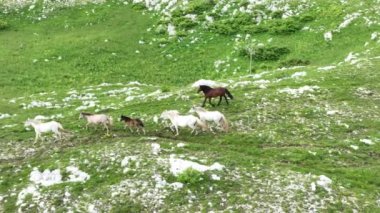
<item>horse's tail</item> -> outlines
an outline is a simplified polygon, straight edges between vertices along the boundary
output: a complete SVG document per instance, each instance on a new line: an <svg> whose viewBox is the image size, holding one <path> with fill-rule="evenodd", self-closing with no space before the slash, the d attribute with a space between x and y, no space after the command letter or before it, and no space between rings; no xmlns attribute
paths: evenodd
<svg viewBox="0 0 380 213"><path fill-rule="evenodd" d="M143 127L144 127L144 126L143 122L139 119L136 119L138 126Z"/></svg>
<svg viewBox="0 0 380 213"><path fill-rule="evenodd" d="M197 118L196 122L198 126L199 126L203 129L201 130L205 130L204 131L208 129L208 127L206 123L202 121L198 118Z"/></svg>
<svg viewBox="0 0 380 213"><path fill-rule="evenodd" d="M229 98L232 99L233 99L233 96L232 95L226 87L225 90L225 91Z"/></svg>
<svg viewBox="0 0 380 213"><path fill-rule="evenodd" d="M63 126L59 123L57 121L58 126L57 124L58 128L58 130L61 132L65 133L69 133L71 132L63 128Z"/></svg>
<svg viewBox="0 0 380 213"><path fill-rule="evenodd" d="M227 120L223 114L219 122L221 125L224 131L227 132L229 128L229 125Z"/></svg>

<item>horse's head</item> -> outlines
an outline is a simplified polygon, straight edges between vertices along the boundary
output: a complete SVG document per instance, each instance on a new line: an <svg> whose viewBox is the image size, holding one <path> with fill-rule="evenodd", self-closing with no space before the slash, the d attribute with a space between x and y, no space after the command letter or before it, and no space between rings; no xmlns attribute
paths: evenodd
<svg viewBox="0 0 380 213"><path fill-rule="evenodd" d="M176 110L165 110L165 111L161 113L160 118L161 119L170 119L170 117L172 117L176 115L179 115L179 112Z"/></svg>
<svg viewBox="0 0 380 213"><path fill-rule="evenodd" d="M29 119L24 122L24 126L27 127L32 126L34 124L38 124L42 122L38 120L31 119L27 118Z"/></svg>
<svg viewBox="0 0 380 213"><path fill-rule="evenodd" d="M198 107L194 106L192 106L189 111L189 113L196 113Z"/></svg>
<svg viewBox="0 0 380 213"><path fill-rule="evenodd" d="M84 112L80 112L79 119L84 118L86 118L86 116L90 116L94 114Z"/></svg>
<svg viewBox="0 0 380 213"><path fill-rule="evenodd" d="M28 127L31 126L31 119L27 118L29 119L24 122L24 127Z"/></svg>
<svg viewBox="0 0 380 213"><path fill-rule="evenodd" d="M212 89L210 86L204 85L200 85L198 91L198 92L202 91L203 92L207 92Z"/></svg>

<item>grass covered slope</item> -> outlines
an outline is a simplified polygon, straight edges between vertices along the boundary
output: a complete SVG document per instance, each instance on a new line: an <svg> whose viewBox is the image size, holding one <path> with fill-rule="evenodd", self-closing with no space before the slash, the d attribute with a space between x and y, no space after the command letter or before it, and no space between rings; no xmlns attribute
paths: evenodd
<svg viewBox="0 0 380 213"><path fill-rule="evenodd" d="M92 212L96 211L117 212L227 211L240 212L281 211L344 211L379 212L380 134L380 89L378 85L380 61L379 23L376 17L379 1L356 1L333 3L326 1L222 1L179 1L175 4L161 1L108 2L72 1L70 5L60 4L60 1L20 1L23 5L15 5L10 1L2 1L0 19L5 27L0 30L0 94L0 211ZM162 124L154 121L163 110L174 109L186 114L192 105L199 105L203 99L190 85L201 78L216 80L227 84L235 98L231 104L209 109L223 111L231 125L229 133L202 133L193 137L188 130L181 129L177 138ZM41 115L60 122L68 130L65 141L56 142L48 135L44 141L33 144L34 132L25 129L23 121ZM106 136L100 128L84 129L85 122L77 119L80 111L96 111L112 115L115 121L111 136ZM146 125L147 135L141 136L127 132L117 120L121 113L141 118ZM177 175L177 170L185 169L186 164L196 169L188 169ZM248 71L252 53L252 72Z"/></svg>

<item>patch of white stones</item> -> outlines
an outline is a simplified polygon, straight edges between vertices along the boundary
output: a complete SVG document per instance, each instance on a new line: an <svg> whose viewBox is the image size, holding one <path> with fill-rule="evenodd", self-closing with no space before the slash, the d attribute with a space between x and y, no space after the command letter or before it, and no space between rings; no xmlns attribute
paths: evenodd
<svg viewBox="0 0 380 213"><path fill-rule="evenodd" d="M312 93L320 89L320 87L318 86L302 86L302 87L295 89L290 88L288 87L283 89L279 89L278 92L281 93L285 93L290 95L296 98L301 96L303 94L308 93Z"/></svg>

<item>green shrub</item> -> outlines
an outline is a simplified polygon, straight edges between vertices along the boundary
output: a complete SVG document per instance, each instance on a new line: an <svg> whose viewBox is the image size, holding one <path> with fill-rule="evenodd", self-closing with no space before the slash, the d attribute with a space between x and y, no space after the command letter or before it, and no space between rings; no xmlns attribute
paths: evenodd
<svg viewBox="0 0 380 213"><path fill-rule="evenodd" d="M246 47L242 47L240 50L240 54L243 56L251 57L250 56L251 52L252 54L252 59L258 61L272 61L279 60L281 56L288 54L290 51L288 48L284 47L255 47L251 49L250 49Z"/></svg>
<svg viewBox="0 0 380 213"><path fill-rule="evenodd" d="M177 17L181 17L185 15L185 11L181 9L178 9L174 10L171 14L171 15L173 18Z"/></svg>
<svg viewBox="0 0 380 213"><path fill-rule="evenodd" d="M290 34L298 31L302 29L303 26L301 22L297 19L291 18L293 19L277 19L272 21L269 25L269 32L273 33L274 34Z"/></svg>
<svg viewBox="0 0 380 213"><path fill-rule="evenodd" d="M3 30L9 27L8 23L6 21L0 20L0 30Z"/></svg>
<svg viewBox="0 0 380 213"><path fill-rule="evenodd" d="M162 44L160 45L164 44L168 44L169 42L169 40L165 37L166 38L161 38L157 39L158 44Z"/></svg>
<svg viewBox="0 0 380 213"><path fill-rule="evenodd" d="M197 23L188 18L181 16L182 17L177 17L173 18L174 25L177 26L182 29L189 29L197 25Z"/></svg>
<svg viewBox="0 0 380 213"><path fill-rule="evenodd" d="M192 185L200 182L204 179L203 177L203 173L200 172L191 168L187 169L185 171L178 175L177 179L178 181L183 183Z"/></svg>
<svg viewBox="0 0 380 213"><path fill-rule="evenodd" d="M209 10L214 7L215 3L214 0L194 0L189 3L188 7L184 12L183 14L201 14L204 12Z"/></svg>
<svg viewBox="0 0 380 213"><path fill-rule="evenodd" d="M300 21L306 23L306 22L310 22L316 19L315 18L313 15L304 14L306 15L302 15L299 19Z"/></svg>
<svg viewBox="0 0 380 213"><path fill-rule="evenodd" d="M143 10L147 9L145 5L142 3L136 3L138 4L133 4L132 7L138 10Z"/></svg>
<svg viewBox="0 0 380 213"><path fill-rule="evenodd" d="M167 30L167 27L164 25L158 25L155 30L156 33L159 34L166 34Z"/></svg>
<svg viewBox="0 0 380 213"><path fill-rule="evenodd" d="M186 37L188 35L185 31L181 30L177 30L176 35L178 37Z"/></svg>
<svg viewBox="0 0 380 213"><path fill-rule="evenodd" d="M283 11L275 11L271 13L271 17L274 19L281 19L284 13Z"/></svg>
<svg viewBox="0 0 380 213"><path fill-rule="evenodd" d="M235 23L241 25L247 26L248 25L257 24L255 20L254 22L253 16L250 15L245 13L238 13L238 15L234 16L233 19L233 23Z"/></svg>
<svg viewBox="0 0 380 213"><path fill-rule="evenodd" d="M310 61L309 60L297 59L290 59L285 61L284 61L280 63L280 67L287 67L300 66L309 65L310 63Z"/></svg>
<svg viewBox="0 0 380 213"><path fill-rule="evenodd" d="M238 31L237 29L233 28L233 26L231 24L224 20L220 20L222 21L213 22L215 23L211 25L210 28L213 32L215 32L219 34L227 35L231 35L237 33Z"/></svg>
<svg viewBox="0 0 380 213"><path fill-rule="evenodd" d="M262 25L251 25L247 26L243 26L242 28L242 32L252 34L256 34L268 32L268 28L266 26Z"/></svg>

